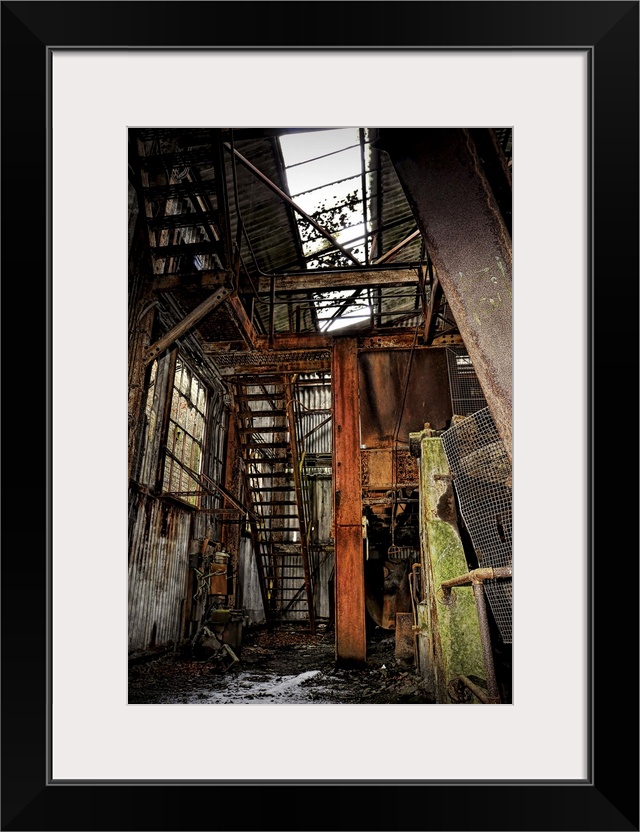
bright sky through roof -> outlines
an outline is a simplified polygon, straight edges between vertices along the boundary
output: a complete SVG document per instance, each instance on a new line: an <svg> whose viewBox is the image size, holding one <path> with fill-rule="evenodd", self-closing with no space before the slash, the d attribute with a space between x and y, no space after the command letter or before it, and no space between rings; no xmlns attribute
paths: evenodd
<svg viewBox="0 0 640 832"><path fill-rule="evenodd" d="M347 211L348 217L342 230L335 230L331 233L339 243L350 250L360 246L355 255L364 264L363 239L364 225L361 172L361 154L358 128L339 128L281 135L280 142L284 160L289 191L295 203L312 216L323 204L329 209L335 204L344 201L347 195L356 191L359 202L354 208ZM370 310L368 305L351 307L340 318L320 326L327 331L370 318ZM303 242L303 252L308 255L325 249L329 244L325 238L319 241ZM319 303L318 308L319 316L330 315L336 310ZM324 293L325 298L344 297L344 293ZM302 220L302 227L308 225Z"/></svg>

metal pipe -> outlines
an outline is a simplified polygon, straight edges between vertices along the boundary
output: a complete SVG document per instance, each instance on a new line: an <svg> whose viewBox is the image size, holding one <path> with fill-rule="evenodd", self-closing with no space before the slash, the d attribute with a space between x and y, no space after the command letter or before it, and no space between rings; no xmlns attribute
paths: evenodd
<svg viewBox="0 0 640 832"><path fill-rule="evenodd" d="M460 675L456 678L467 688L484 704L497 704L496 702L492 702L488 696L487 693L474 683L467 677L463 675Z"/></svg>
<svg viewBox="0 0 640 832"><path fill-rule="evenodd" d="M494 664L489 622L484 591L484 581L499 578L512 578L512 566L490 568L492 567L479 568L441 583L442 595L442 603L451 604L451 587L472 583L479 623L482 648L487 681L488 694L487 699L487 704L500 704L500 698Z"/></svg>
<svg viewBox="0 0 640 832"><path fill-rule="evenodd" d="M447 588L460 585L481 583L485 580L489 580L499 578L508 578L512 577L512 566L504 567L485 567L476 569L464 574L442 582L440 587Z"/></svg>
<svg viewBox="0 0 640 832"><path fill-rule="evenodd" d="M479 582L473 584L473 591L476 601L484 660L487 679L488 698L490 704L500 704L500 698L495 671L488 618L483 583Z"/></svg>

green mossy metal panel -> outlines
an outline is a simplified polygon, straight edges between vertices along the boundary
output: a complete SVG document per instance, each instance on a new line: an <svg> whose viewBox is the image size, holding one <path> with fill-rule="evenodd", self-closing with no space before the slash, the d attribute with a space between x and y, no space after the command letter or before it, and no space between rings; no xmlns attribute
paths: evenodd
<svg viewBox="0 0 640 832"><path fill-rule="evenodd" d="M437 702L452 702L446 691L448 683L459 674L485 679L481 637L476 605L471 586L456 587L452 592L453 602L449 607L438 600L441 582L467 573L468 567L456 520L455 505L450 473L441 438L422 435L420 469L422 565L423 577L423 611L420 621L421 632L426 629L430 668L422 668L425 679L433 678Z"/></svg>

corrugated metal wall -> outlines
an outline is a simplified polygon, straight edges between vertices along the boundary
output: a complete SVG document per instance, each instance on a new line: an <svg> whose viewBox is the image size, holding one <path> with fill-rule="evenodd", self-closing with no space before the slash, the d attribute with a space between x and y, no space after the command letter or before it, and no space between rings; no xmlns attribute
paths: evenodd
<svg viewBox="0 0 640 832"><path fill-rule="evenodd" d="M300 428L304 437L304 448L306 454L331 454L332 448L332 429L331 422L326 420L330 413L307 412L324 410L331 411L331 384L329 379L323 380L311 374L301 375L301 381L296 388L296 395L302 406L300 410L301 416L301 423Z"/></svg>
<svg viewBox="0 0 640 832"><path fill-rule="evenodd" d="M315 571L315 611L318 619L329 618L331 613L330 584L334 568L334 557L332 533L333 487L331 474L314 478L311 484L311 541Z"/></svg>
<svg viewBox="0 0 640 832"><path fill-rule="evenodd" d="M131 495L130 504L129 613L129 651L143 650L173 642L178 638L183 604L185 599L191 522L191 512L187 510L142 494Z"/></svg>
<svg viewBox="0 0 640 832"><path fill-rule="evenodd" d="M239 606L246 611L249 625L264 623L265 619L263 603L259 583L256 560L253 550L251 539L247 537L241 537L238 565Z"/></svg>
<svg viewBox="0 0 640 832"><path fill-rule="evenodd" d="M176 501L143 492L154 488L157 469L163 458L161 449L164 438L160 436L159 415L163 412L165 399L172 389L172 361L167 357L158 363L154 381L154 394L145 413L138 440L147 450L140 449L137 482L131 485L129 501L129 532L128 615L130 652L171 644L189 635L199 620L203 605L186 596L192 594L193 572L189 556L198 554L200 539L220 540L221 529L215 512L221 503L220 495L216 493L202 497L202 509L198 513ZM207 428L205 436L204 471L214 482L222 483L227 414L221 387L212 386L208 407ZM183 613L189 611L189 620L196 623L184 625Z"/></svg>
<svg viewBox="0 0 640 832"><path fill-rule="evenodd" d="M334 567L334 558L332 533L333 487L331 471L332 435L332 425L330 417L332 402L330 381L310 374L300 376L306 384L300 384L295 393L303 406L301 422L305 453L312 461L306 468L309 486L311 560L314 577L315 614L318 619L329 618L331 613L330 584Z"/></svg>

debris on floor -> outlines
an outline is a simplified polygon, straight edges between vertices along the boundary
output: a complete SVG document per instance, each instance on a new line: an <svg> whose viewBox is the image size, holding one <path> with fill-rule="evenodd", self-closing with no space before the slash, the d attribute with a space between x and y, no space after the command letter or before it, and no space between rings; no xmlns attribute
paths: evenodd
<svg viewBox="0 0 640 832"><path fill-rule="evenodd" d="M264 629L249 630L244 634L242 644L234 653L235 661L228 663L209 658L195 659L190 651L170 652L144 662L129 663L129 704L408 704L434 704L434 699L415 669L396 657L395 632L376 627L368 638L367 665L361 669L336 668L334 628L325 627L315 635L291 628L270 632Z"/></svg>

